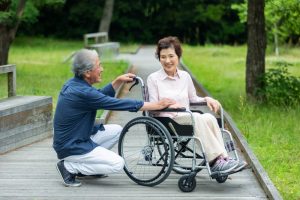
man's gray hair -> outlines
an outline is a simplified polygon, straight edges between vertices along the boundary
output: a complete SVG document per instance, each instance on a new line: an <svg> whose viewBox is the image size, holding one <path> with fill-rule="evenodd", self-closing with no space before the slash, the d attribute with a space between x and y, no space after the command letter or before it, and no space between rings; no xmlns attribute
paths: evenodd
<svg viewBox="0 0 300 200"><path fill-rule="evenodd" d="M96 60L98 57L98 53L94 50L82 49L75 54L73 62L72 69L73 72L76 77L83 78L84 73L87 71L92 70L95 65Z"/></svg>

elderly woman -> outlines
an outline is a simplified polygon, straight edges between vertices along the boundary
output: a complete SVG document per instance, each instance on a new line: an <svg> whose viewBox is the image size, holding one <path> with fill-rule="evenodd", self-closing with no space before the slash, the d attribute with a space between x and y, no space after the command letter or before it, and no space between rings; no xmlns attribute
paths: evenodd
<svg viewBox="0 0 300 200"><path fill-rule="evenodd" d="M202 102L207 102L208 107L213 111L217 112L221 104L216 100L210 97L198 97L190 75L186 72L178 69L179 60L182 54L182 49L179 40L175 37L167 37L159 40L156 50L156 55L163 68L149 75L147 82L150 102L155 102L163 98L170 98L176 101L176 104L171 105L170 108L184 107L189 110L189 103ZM236 160L229 158L226 149L225 149L223 140L216 118L212 115L208 113L203 114L197 113L192 113L195 120L195 137L201 139L203 145L206 152L207 158L210 164L212 173L218 171L223 173L240 170L247 164L244 162L238 163ZM191 122L191 117L189 113L160 112L153 115L164 117L170 117L180 124L187 124Z"/></svg>
<svg viewBox="0 0 300 200"><path fill-rule="evenodd" d="M118 77L101 89L94 88L92 85L96 83L101 82L102 78L103 67L96 51L84 49L77 52L74 58L72 70L75 76L67 81L62 88L59 95L54 118L54 131L53 146L57 154L59 161L56 166L59 173L65 186L72 186L76 187L82 184L74 178L77 176L115 173L123 169L124 165L124 161L122 157L110 150L119 141L119 136L122 130L121 126L114 124L102 124L94 125L95 121L96 113L98 109L129 111L135 112L141 110L153 110L165 108L175 102L169 99L163 99L156 102L144 102L139 100L129 99L121 99L115 98L115 92L122 83L133 81L134 74L125 74Z"/></svg>

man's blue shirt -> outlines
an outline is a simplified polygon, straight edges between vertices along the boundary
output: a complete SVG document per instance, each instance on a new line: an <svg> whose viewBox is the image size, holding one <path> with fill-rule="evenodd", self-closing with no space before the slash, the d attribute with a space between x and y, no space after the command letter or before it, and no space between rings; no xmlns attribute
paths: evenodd
<svg viewBox="0 0 300 200"><path fill-rule="evenodd" d="M135 112L139 110L143 105L143 101L141 101L130 99L122 99L114 98L115 92L111 84L106 85L104 88L98 90L90 85L85 80L75 77L65 83L59 95L54 118L54 135L53 146L59 159L61 159L73 155L80 155L85 154L93 150L98 145L90 139L90 136L94 134L99 130L103 130L104 128L102 124L97 126L94 125L97 109L114 110L119 110Z"/></svg>

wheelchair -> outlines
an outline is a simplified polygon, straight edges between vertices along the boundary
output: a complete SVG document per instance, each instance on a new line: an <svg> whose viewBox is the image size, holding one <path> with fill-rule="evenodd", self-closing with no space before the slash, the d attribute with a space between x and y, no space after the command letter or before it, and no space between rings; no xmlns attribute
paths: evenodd
<svg viewBox="0 0 300 200"><path fill-rule="evenodd" d="M175 109L167 109L158 112L188 112L191 116L191 125L183 125L176 123L173 119L165 117L152 117L148 111L144 111L142 116L130 120L124 127L121 133L118 146L118 154L123 157L125 163L124 170L130 179L139 185L148 186L154 186L160 184L170 175L171 171L183 175L178 181L178 188L184 192L190 192L194 190L196 186L196 176L202 169L206 169L211 179L215 179L219 183L224 183L232 172L227 173L211 172L210 167L205 155L205 151L201 141L194 136L194 120L191 112L202 112L198 110L186 110L185 108ZM233 139L230 132L224 128L223 109L220 109L220 118L217 118L224 141L225 147L228 153L232 157L239 161L237 150L235 149ZM143 100L148 101L147 89L141 77L136 77L133 84L129 90L140 83ZM207 105L205 103L192 104L191 108ZM200 147L196 147L196 140L198 140Z"/></svg>

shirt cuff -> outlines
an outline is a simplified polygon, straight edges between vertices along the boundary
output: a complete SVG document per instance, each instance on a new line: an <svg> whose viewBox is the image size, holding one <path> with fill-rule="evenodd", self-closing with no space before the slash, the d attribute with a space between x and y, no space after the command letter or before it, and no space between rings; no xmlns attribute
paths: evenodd
<svg viewBox="0 0 300 200"><path fill-rule="evenodd" d="M130 112L138 112L139 111L142 106L143 108L144 102L145 101L137 101L136 106L135 104L135 109L134 110L130 110Z"/></svg>

